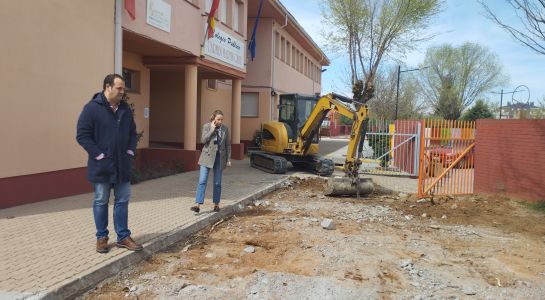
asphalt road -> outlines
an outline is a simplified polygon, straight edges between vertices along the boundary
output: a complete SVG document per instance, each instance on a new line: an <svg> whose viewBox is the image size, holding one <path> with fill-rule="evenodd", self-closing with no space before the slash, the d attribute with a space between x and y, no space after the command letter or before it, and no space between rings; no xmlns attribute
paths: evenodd
<svg viewBox="0 0 545 300"><path fill-rule="evenodd" d="M319 152L320 156L324 156L340 149L347 145L348 145L348 139L335 139L323 138L320 140L319 147Z"/></svg>

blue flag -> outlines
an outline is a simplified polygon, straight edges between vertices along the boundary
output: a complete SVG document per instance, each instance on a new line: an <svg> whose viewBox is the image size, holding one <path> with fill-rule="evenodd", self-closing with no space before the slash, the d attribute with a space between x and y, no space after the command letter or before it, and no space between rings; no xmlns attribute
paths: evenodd
<svg viewBox="0 0 545 300"><path fill-rule="evenodd" d="M255 22L253 29L252 35L248 45L248 49L250 53L251 60L253 61L256 55L256 33L262 9L263 0L260 0L257 16Z"/></svg>

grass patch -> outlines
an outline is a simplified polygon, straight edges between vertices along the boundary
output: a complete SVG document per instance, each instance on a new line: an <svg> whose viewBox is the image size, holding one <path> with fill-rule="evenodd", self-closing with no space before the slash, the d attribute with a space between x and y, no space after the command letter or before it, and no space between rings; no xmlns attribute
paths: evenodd
<svg viewBox="0 0 545 300"><path fill-rule="evenodd" d="M536 203L532 203L521 201L519 201L519 204L523 204L522 205L535 211L537 211L545 214L545 201L543 201Z"/></svg>

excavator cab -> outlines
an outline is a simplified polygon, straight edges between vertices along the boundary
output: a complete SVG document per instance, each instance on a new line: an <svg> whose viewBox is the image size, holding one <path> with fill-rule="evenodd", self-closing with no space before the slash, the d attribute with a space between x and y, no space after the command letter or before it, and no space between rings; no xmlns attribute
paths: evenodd
<svg viewBox="0 0 545 300"><path fill-rule="evenodd" d="M288 142L293 142L297 139L297 135L300 131L309 117L319 98L316 96L310 96L298 94L284 94L280 96L278 108L279 110L278 121L284 123L288 137ZM313 143L319 143L319 135L315 135L313 138Z"/></svg>

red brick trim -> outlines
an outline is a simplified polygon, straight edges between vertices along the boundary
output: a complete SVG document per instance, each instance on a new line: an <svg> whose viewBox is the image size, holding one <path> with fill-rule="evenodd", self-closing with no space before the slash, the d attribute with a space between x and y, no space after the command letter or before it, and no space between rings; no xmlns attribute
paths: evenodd
<svg viewBox="0 0 545 300"><path fill-rule="evenodd" d="M240 160L244 159L244 144L240 143L242 144L232 144L231 147L231 158L236 160Z"/></svg>
<svg viewBox="0 0 545 300"><path fill-rule="evenodd" d="M15 206L37 202L57 198L92 192L92 186L87 179L87 167L56 171L4 178L0 178L0 209Z"/></svg>

